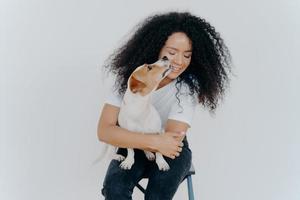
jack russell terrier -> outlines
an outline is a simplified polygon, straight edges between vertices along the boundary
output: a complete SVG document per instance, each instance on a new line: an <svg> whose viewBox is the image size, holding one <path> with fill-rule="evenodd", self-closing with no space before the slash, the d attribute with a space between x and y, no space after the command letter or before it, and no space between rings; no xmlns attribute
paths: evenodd
<svg viewBox="0 0 300 200"><path fill-rule="evenodd" d="M160 82L171 72L172 68L170 62L165 55L163 58L152 64L145 64L140 66L135 69L128 79L127 86L120 108L118 119L119 126L128 130L145 134L150 133L157 133L161 134L164 132L160 116L158 112L150 102L152 93L156 90ZM117 147L110 145L106 145L102 155L104 155L108 148L113 147L109 152L113 155L109 156L114 160L122 161L120 165L121 169L130 170L134 162L134 149L127 148L128 153L126 158L122 155L116 153ZM161 153L157 152L155 154L149 151L144 150L147 159L151 161L155 160L158 166L159 170L166 171L171 169ZM100 160L105 156L100 156L100 158L95 161L94 164L100 159Z"/></svg>

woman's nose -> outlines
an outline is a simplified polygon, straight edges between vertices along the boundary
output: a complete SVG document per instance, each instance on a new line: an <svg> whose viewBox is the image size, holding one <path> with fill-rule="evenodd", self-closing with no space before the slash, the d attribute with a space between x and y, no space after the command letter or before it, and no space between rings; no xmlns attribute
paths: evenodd
<svg viewBox="0 0 300 200"><path fill-rule="evenodd" d="M183 60L182 56L178 55L176 56L175 56L173 60L174 64L181 65L183 64Z"/></svg>

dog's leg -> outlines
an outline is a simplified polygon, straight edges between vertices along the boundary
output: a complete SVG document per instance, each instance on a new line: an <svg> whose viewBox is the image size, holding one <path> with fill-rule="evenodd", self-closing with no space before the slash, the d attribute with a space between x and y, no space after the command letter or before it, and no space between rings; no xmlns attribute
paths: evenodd
<svg viewBox="0 0 300 200"><path fill-rule="evenodd" d="M114 154L112 157L112 159L120 161L122 161L126 158L122 155L118 154Z"/></svg>
<svg viewBox="0 0 300 200"><path fill-rule="evenodd" d="M168 164L165 159L164 159L162 154L157 152L156 153L156 162L158 166L159 170L166 171L168 171L170 168Z"/></svg>
<svg viewBox="0 0 300 200"><path fill-rule="evenodd" d="M127 170L131 169L131 168L134 163L134 149L128 148L127 148L128 153L126 158L125 159L120 165L121 168Z"/></svg>
<svg viewBox="0 0 300 200"><path fill-rule="evenodd" d="M153 153L149 151L145 151L144 149L144 152L148 160L153 161L154 161L155 157L154 153Z"/></svg>
<svg viewBox="0 0 300 200"><path fill-rule="evenodd" d="M155 153L156 155L156 162L158 166L159 170L166 171L168 171L170 168L168 164L161 153L157 152ZM165 132L163 128L159 133L159 134L163 134Z"/></svg>
<svg viewBox="0 0 300 200"><path fill-rule="evenodd" d="M118 148L114 146L112 146L110 147L114 149L109 152L111 152L110 155L111 159L119 161L123 161L125 158L123 155L119 154L117 154L117 150Z"/></svg>

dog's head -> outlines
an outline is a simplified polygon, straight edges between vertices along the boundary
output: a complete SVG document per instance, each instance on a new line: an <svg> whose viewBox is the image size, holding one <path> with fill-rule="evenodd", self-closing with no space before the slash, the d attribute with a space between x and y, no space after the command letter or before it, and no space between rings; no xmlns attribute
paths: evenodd
<svg viewBox="0 0 300 200"><path fill-rule="evenodd" d="M157 88L161 80L162 81L171 71L171 67L170 62L166 56L152 64L145 64L136 68L129 78L128 83L129 88L132 93L138 93L144 96L150 93Z"/></svg>

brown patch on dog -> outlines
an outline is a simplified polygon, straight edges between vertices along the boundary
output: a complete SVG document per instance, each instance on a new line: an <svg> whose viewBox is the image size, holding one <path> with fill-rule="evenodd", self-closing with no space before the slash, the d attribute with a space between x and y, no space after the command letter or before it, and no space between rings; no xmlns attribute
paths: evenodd
<svg viewBox="0 0 300 200"><path fill-rule="evenodd" d="M142 91L146 86L146 84L138 80L133 76L131 76L130 83L130 89L133 93L142 92Z"/></svg>
<svg viewBox="0 0 300 200"><path fill-rule="evenodd" d="M142 96L144 96L148 94L154 89L158 86L161 77L166 69L166 68L159 65L155 63L151 64L146 64L142 65L135 70L131 75L128 82L129 88L132 93L138 93Z"/></svg>

